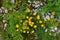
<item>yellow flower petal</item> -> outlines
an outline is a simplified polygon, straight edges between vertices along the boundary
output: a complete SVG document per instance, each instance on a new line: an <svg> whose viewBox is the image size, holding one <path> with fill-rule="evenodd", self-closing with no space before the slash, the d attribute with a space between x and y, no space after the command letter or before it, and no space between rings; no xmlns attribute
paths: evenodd
<svg viewBox="0 0 60 40"><path fill-rule="evenodd" d="M20 30L16 29L17 32Z"/></svg>
<svg viewBox="0 0 60 40"><path fill-rule="evenodd" d="M25 29L23 32L24 33L26 33Z"/></svg>
<svg viewBox="0 0 60 40"><path fill-rule="evenodd" d="M36 31L32 30L31 33L34 33Z"/></svg>
<svg viewBox="0 0 60 40"><path fill-rule="evenodd" d="M48 20L49 21L50 21L50 17L46 19Z"/></svg>
<svg viewBox="0 0 60 40"><path fill-rule="evenodd" d="M29 20L25 20L26 24L28 21Z"/></svg>
<svg viewBox="0 0 60 40"><path fill-rule="evenodd" d="M37 15L36 19L37 17L38 21L40 19L40 15Z"/></svg>
<svg viewBox="0 0 60 40"><path fill-rule="evenodd" d="M37 28L36 24L35 26L34 24L34 28Z"/></svg>
<svg viewBox="0 0 60 40"><path fill-rule="evenodd" d="M30 17L26 16L27 19Z"/></svg>
<svg viewBox="0 0 60 40"><path fill-rule="evenodd" d="M29 29L29 27L26 28Z"/></svg>
<svg viewBox="0 0 60 40"><path fill-rule="evenodd" d="M42 23L41 19L39 22L40 23Z"/></svg>
<svg viewBox="0 0 60 40"><path fill-rule="evenodd" d="M26 32L29 33L29 31Z"/></svg>
<svg viewBox="0 0 60 40"><path fill-rule="evenodd" d="M19 28L19 26L20 25L16 24L16 28Z"/></svg>
<svg viewBox="0 0 60 40"><path fill-rule="evenodd" d="M22 20L19 21L22 22Z"/></svg>
<svg viewBox="0 0 60 40"><path fill-rule="evenodd" d="M31 11L28 7L25 12L29 13Z"/></svg>
<svg viewBox="0 0 60 40"><path fill-rule="evenodd" d="M31 19L32 19L32 17L28 18Z"/></svg>
<svg viewBox="0 0 60 40"><path fill-rule="evenodd" d="M43 27L44 27L44 24L40 25Z"/></svg>
<svg viewBox="0 0 60 40"><path fill-rule="evenodd" d="M55 11L54 12L53 10L52 15L55 15Z"/></svg>
<svg viewBox="0 0 60 40"><path fill-rule="evenodd" d="M46 17L45 19L44 17L44 21L47 21Z"/></svg>
<svg viewBox="0 0 60 40"><path fill-rule="evenodd" d="M36 16L37 14L38 13L34 12L33 15Z"/></svg>

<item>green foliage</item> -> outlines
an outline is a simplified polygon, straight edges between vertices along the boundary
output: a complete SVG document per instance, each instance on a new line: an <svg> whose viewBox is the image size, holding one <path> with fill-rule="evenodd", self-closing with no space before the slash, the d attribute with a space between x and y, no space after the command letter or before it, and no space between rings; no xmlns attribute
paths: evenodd
<svg viewBox="0 0 60 40"><path fill-rule="evenodd" d="M17 5L18 4L18 1L17 1L17 4L15 3L15 4L12 4L10 3L10 0L7 0L3 4L4 7L9 9L11 8L12 10L9 10L9 13L4 15L3 19L5 19L8 20L8 25L7 25L7 28L6 27L5 34L7 35L5 37L6 37L6 40L23 40L24 39L25 40L23 35L22 34L26 34L26 33L22 33L25 32L25 31L22 29L23 27L24 26L24 28L29 27L29 30L26 31L26 32L29 31L29 35L32 30L34 30L33 33L36 33L36 34L41 40L57 40L57 38L56 39L54 39L55 37L53 36L54 32L51 32L52 33L52 36L48 34L50 33L50 31L49 30L50 30L50 27L52 27L52 26L57 26L54 24L57 23L58 24L58 22L56 22L56 20L55 19L57 19L57 18L52 18L49 21L44 21L44 19L42 15L44 11L47 14L48 12L51 12L54 11L56 12L55 15L53 15L59 18L60 17L60 1L59 0L57 1L57 0L47 0L47 2L46 5L43 6L43 7L41 7L41 10L39 10L36 16L33 16L33 14L32 15L30 15L31 12L27 13L27 12L25 12L28 6L27 6L27 0L22 0L23 3L22 4L21 6L18 6L19 9L18 10L14 9ZM32 27L29 26L28 23L25 24L23 24L25 22L25 20L28 20L29 21L28 19L30 18L26 19L26 16L28 16L28 17L33 17L32 20L35 24L34 25L37 25L37 28L35 29ZM40 20L42 20L44 22L40 24L39 24L39 20L36 19L36 17L38 15L40 16L41 19ZM16 28L16 24L18 24L19 25L19 28ZM45 29L49 29L48 32L45 32ZM60 36L58 36L58 40L60 39ZM41 26L42 24L44 24L44 27ZM21 29L23 30L23 32L21 32ZM23 22L20 22L21 19ZM0 20L1 20L1 17L0 17ZM18 32L17 32L17 29L18 29ZM31 9L30 11L32 11ZM45 27L45 29L44 28ZM31 0L32 1L32 0ZM30 6L31 7L31 6ZM28 11L28 10L27 10ZM31 21L31 20L30 20ZM31 23L30 23L31 24ZM26 36L25 36L26 37Z"/></svg>

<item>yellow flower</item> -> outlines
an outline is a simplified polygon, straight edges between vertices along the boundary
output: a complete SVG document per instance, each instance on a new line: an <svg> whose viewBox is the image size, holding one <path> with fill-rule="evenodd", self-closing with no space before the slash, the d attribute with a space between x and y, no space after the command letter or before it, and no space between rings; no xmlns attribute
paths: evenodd
<svg viewBox="0 0 60 40"><path fill-rule="evenodd" d="M19 21L22 22L22 20Z"/></svg>
<svg viewBox="0 0 60 40"><path fill-rule="evenodd" d="M48 20L49 21L50 21L50 17L46 19Z"/></svg>
<svg viewBox="0 0 60 40"><path fill-rule="evenodd" d="M44 17L44 21L47 21L46 17L45 19Z"/></svg>
<svg viewBox="0 0 60 40"><path fill-rule="evenodd" d="M29 18L32 19L32 17Z"/></svg>
<svg viewBox="0 0 60 40"><path fill-rule="evenodd" d="M29 27L25 28L28 29L29 29Z"/></svg>
<svg viewBox="0 0 60 40"><path fill-rule="evenodd" d="M31 24L31 21L28 21L29 24Z"/></svg>
<svg viewBox="0 0 60 40"><path fill-rule="evenodd" d="M30 20L29 25L32 27L34 24L34 22L31 22Z"/></svg>
<svg viewBox="0 0 60 40"><path fill-rule="evenodd" d="M44 24L40 25L43 27L44 27Z"/></svg>
<svg viewBox="0 0 60 40"><path fill-rule="evenodd" d="M23 32L24 33L26 33L25 29Z"/></svg>
<svg viewBox="0 0 60 40"><path fill-rule="evenodd" d="M36 31L32 30L31 33L34 33Z"/></svg>
<svg viewBox="0 0 60 40"><path fill-rule="evenodd" d="M31 21L32 17L31 17L27 20Z"/></svg>
<svg viewBox="0 0 60 40"><path fill-rule="evenodd" d="M29 13L31 11L28 7L25 12Z"/></svg>
<svg viewBox="0 0 60 40"><path fill-rule="evenodd" d="M23 21L23 25L26 25L25 21L24 23Z"/></svg>
<svg viewBox="0 0 60 40"><path fill-rule="evenodd" d="M55 11L54 12L53 10L52 15L55 15Z"/></svg>
<svg viewBox="0 0 60 40"><path fill-rule="evenodd" d="M20 30L16 29L17 32Z"/></svg>
<svg viewBox="0 0 60 40"><path fill-rule="evenodd" d="M34 22L31 23L34 24Z"/></svg>
<svg viewBox="0 0 60 40"><path fill-rule="evenodd" d="M22 27L23 30L27 28L26 27Z"/></svg>
<svg viewBox="0 0 60 40"><path fill-rule="evenodd" d="M33 15L36 16L37 14L38 13L34 12Z"/></svg>
<svg viewBox="0 0 60 40"><path fill-rule="evenodd" d="M39 20L40 18L40 16L38 14L36 18Z"/></svg>
<svg viewBox="0 0 60 40"><path fill-rule="evenodd" d="M30 17L26 16L27 19Z"/></svg>
<svg viewBox="0 0 60 40"><path fill-rule="evenodd" d="M42 23L41 19L39 22L40 23Z"/></svg>
<svg viewBox="0 0 60 40"><path fill-rule="evenodd" d="M16 24L16 28L19 28L19 26L20 25Z"/></svg>
<svg viewBox="0 0 60 40"><path fill-rule="evenodd" d="M29 33L29 31L26 32Z"/></svg>
<svg viewBox="0 0 60 40"><path fill-rule="evenodd" d="M29 20L25 20L26 24L28 21Z"/></svg>
<svg viewBox="0 0 60 40"><path fill-rule="evenodd" d="M36 24L35 26L34 24L34 28L37 28Z"/></svg>

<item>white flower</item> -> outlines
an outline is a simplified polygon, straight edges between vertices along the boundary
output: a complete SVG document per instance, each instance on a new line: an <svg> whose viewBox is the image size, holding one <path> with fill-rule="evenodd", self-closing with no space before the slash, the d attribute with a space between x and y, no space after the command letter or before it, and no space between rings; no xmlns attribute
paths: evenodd
<svg viewBox="0 0 60 40"><path fill-rule="evenodd" d="M32 3L30 2L32 1L28 0L29 3Z"/></svg>
<svg viewBox="0 0 60 40"><path fill-rule="evenodd" d="M5 9L5 13L8 13L8 11L9 10Z"/></svg>
<svg viewBox="0 0 60 40"><path fill-rule="evenodd" d="M2 9L0 7L0 13L2 13Z"/></svg>
<svg viewBox="0 0 60 40"><path fill-rule="evenodd" d="M6 9L3 7L1 7L1 9Z"/></svg>
<svg viewBox="0 0 60 40"><path fill-rule="evenodd" d="M16 0L11 0L11 4L12 2L14 5L15 1Z"/></svg>
<svg viewBox="0 0 60 40"><path fill-rule="evenodd" d="M55 32L55 30L53 29L50 31Z"/></svg>
<svg viewBox="0 0 60 40"><path fill-rule="evenodd" d="M47 30L49 29L45 29L45 32L49 31Z"/></svg>
<svg viewBox="0 0 60 40"><path fill-rule="evenodd" d="M48 16L47 14L46 19L49 18L49 14Z"/></svg>
<svg viewBox="0 0 60 40"><path fill-rule="evenodd" d="M60 22L60 17L56 20L59 22Z"/></svg>
<svg viewBox="0 0 60 40"><path fill-rule="evenodd" d="M60 30L57 31L60 33Z"/></svg>
<svg viewBox="0 0 60 40"><path fill-rule="evenodd" d="M44 3L40 3L41 7L43 4Z"/></svg>
<svg viewBox="0 0 60 40"><path fill-rule="evenodd" d="M52 15L49 17L54 18L54 16Z"/></svg>
<svg viewBox="0 0 60 40"><path fill-rule="evenodd" d="M57 30L57 27L53 28L56 30Z"/></svg>
<svg viewBox="0 0 60 40"><path fill-rule="evenodd" d="M51 15L51 13L48 13L48 15Z"/></svg>
<svg viewBox="0 0 60 40"><path fill-rule="evenodd" d="M5 21L7 20L3 20L3 23L7 22Z"/></svg>
<svg viewBox="0 0 60 40"><path fill-rule="evenodd" d="M4 31L6 29L7 25L7 23L5 23L4 26Z"/></svg>

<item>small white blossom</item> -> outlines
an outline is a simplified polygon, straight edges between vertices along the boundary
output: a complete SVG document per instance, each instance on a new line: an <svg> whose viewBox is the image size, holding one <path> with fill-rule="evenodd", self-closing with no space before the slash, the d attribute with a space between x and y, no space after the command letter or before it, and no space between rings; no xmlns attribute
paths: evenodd
<svg viewBox="0 0 60 40"><path fill-rule="evenodd" d="M39 7L41 5L35 5L35 8Z"/></svg>
<svg viewBox="0 0 60 40"><path fill-rule="evenodd" d="M49 29L45 29L45 32L49 31L47 30Z"/></svg>
<svg viewBox="0 0 60 40"><path fill-rule="evenodd" d="M57 31L60 33L60 30Z"/></svg>
<svg viewBox="0 0 60 40"><path fill-rule="evenodd" d="M46 19L49 18L49 14L48 16L47 14Z"/></svg>
<svg viewBox="0 0 60 40"><path fill-rule="evenodd" d="M7 23L5 23L4 26L4 31L6 29L7 25Z"/></svg>
<svg viewBox="0 0 60 40"><path fill-rule="evenodd" d="M7 22L5 21L7 20L3 20L3 23Z"/></svg>
<svg viewBox="0 0 60 40"><path fill-rule="evenodd" d="M29 3L32 3L30 2L32 1L28 0Z"/></svg>
<svg viewBox="0 0 60 40"><path fill-rule="evenodd" d="M55 32L55 30L53 29L50 31Z"/></svg>
<svg viewBox="0 0 60 40"><path fill-rule="evenodd" d="M54 16L52 15L49 17L54 18Z"/></svg>
<svg viewBox="0 0 60 40"><path fill-rule="evenodd" d="M40 3L41 7L43 4L44 3Z"/></svg>
<svg viewBox="0 0 60 40"><path fill-rule="evenodd" d="M0 7L0 13L2 13L2 9Z"/></svg>
<svg viewBox="0 0 60 40"><path fill-rule="evenodd" d="M1 7L1 9L6 9L3 7Z"/></svg>
<svg viewBox="0 0 60 40"><path fill-rule="evenodd" d="M56 30L57 30L57 27L53 28Z"/></svg>
<svg viewBox="0 0 60 40"><path fill-rule="evenodd" d="M5 13L8 13L8 11L9 10L5 9Z"/></svg>
<svg viewBox="0 0 60 40"><path fill-rule="evenodd" d="M15 1L16 0L11 0L11 4L12 2L14 5Z"/></svg>
<svg viewBox="0 0 60 40"><path fill-rule="evenodd" d="M48 15L51 15L51 13L48 13Z"/></svg>

